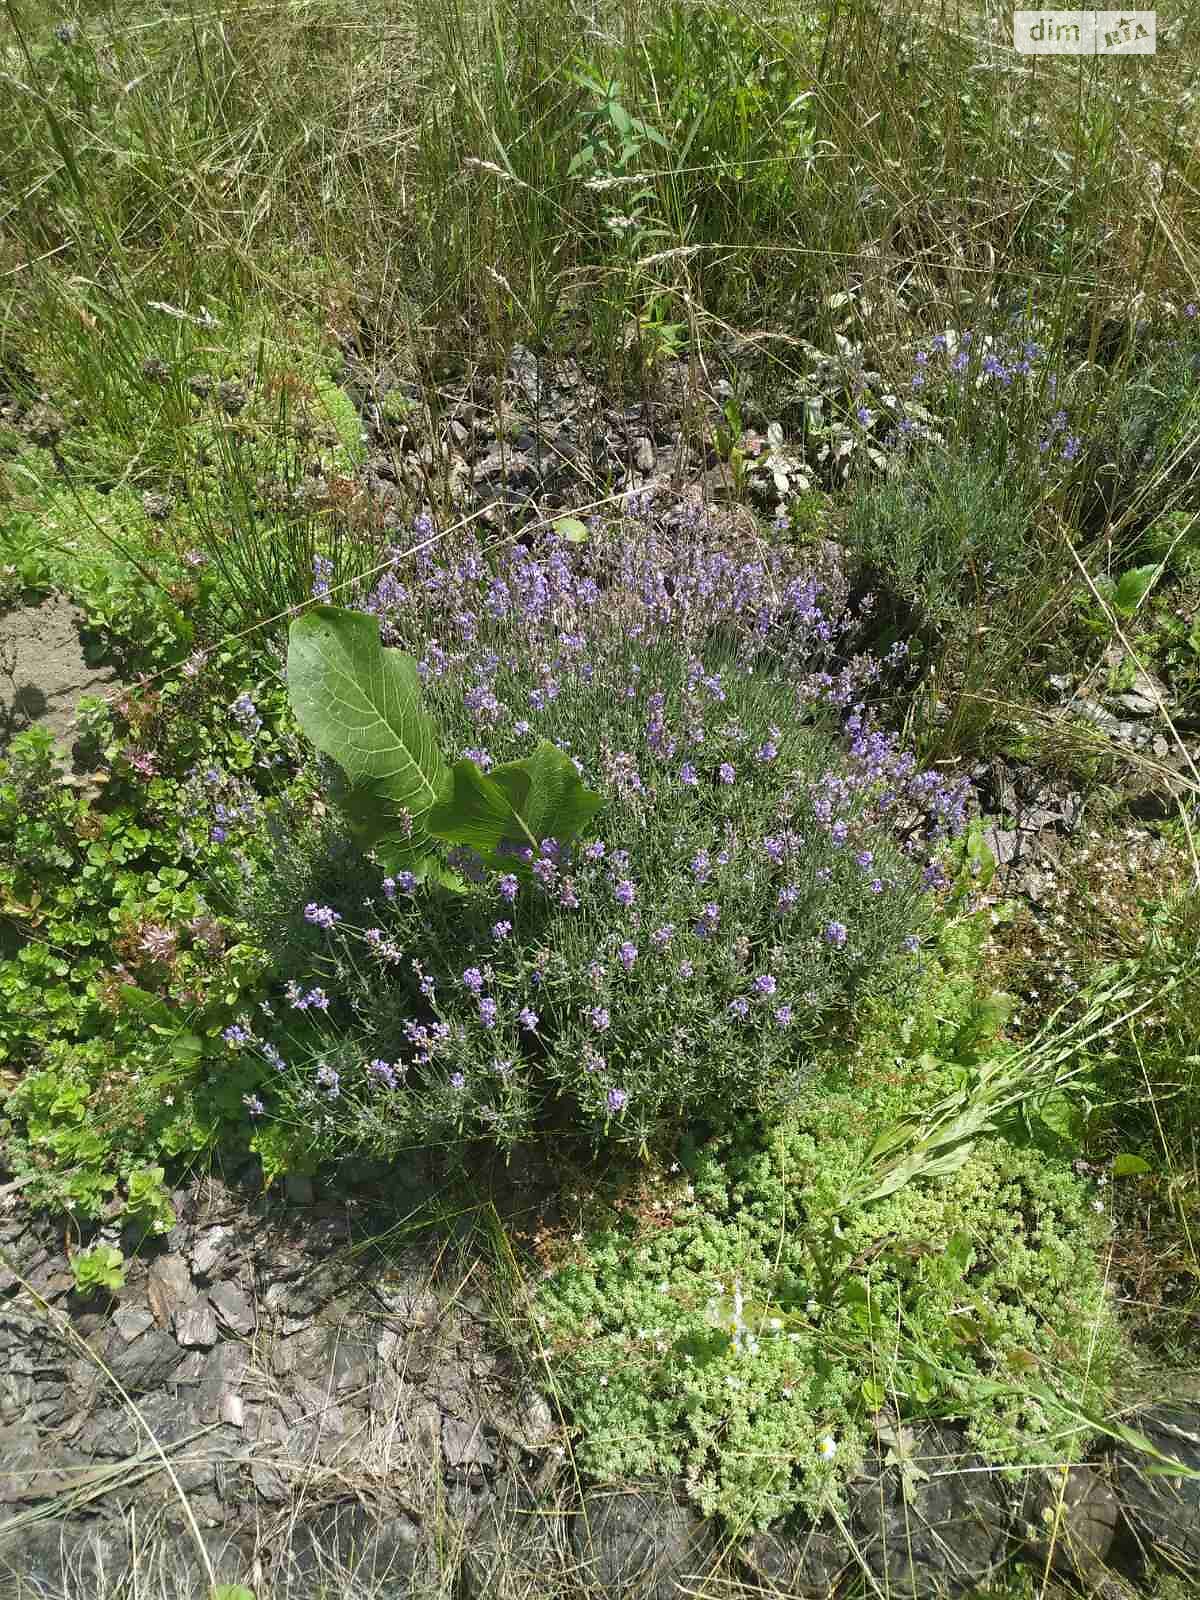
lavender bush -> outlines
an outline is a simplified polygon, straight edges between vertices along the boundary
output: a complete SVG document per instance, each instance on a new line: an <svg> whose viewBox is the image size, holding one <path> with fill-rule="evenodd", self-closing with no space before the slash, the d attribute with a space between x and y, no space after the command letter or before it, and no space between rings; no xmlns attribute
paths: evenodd
<svg viewBox="0 0 1200 1600"><path fill-rule="evenodd" d="M285 984L269 1018L242 1021L229 1048L261 1050L276 1069L261 1110L316 1156L363 1150L385 1155L418 1143L487 1137L508 1147L548 1117L595 1138L645 1146L668 1124L792 1098L805 1070L806 1049L862 990L904 981L942 875L935 850L961 824L966 793L926 773L868 718L862 700L881 664L847 654L855 621L833 580L776 551L746 561L707 546L694 528L665 525L647 512L575 549L556 539L489 553L469 539L449 557L399 552L360 607L378 617L384 642L412 655L447 757L468 756L484 773L548 740L565 753L604 805L575 840L548 838L489 865L468 848L447 852L440 881L407 869L389 871L328 819L279 818L275 873L259 884L253 911Z"/></svg>

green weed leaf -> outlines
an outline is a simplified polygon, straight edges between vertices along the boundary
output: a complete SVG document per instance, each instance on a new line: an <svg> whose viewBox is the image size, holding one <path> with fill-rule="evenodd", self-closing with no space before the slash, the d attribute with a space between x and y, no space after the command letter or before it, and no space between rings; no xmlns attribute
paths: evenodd
<svg viewBox="0 0 1200 1600"><path fill-rule="evenodd" d="M549 741L542 741L531 756L495 768L486 775L472 759L464 758L455 763L447 796L429 811L424 824L432 837L473 847L486 861L495 861L502 843L508 842L538 850L541 839L551 837L562 841L573 837L602 806L602 796L585 788L571 759Z"/></svg>
<svg viewBox="0 0 1200 1600"><path fill-rule="evenodd" d="M1161 571L1160 565L1155 563L1126 571L1118 580L1112 596L1112 605L1121 616L1128 617L1134 613Z"/></svg>
<svg viewBox="0 0 1200 1600"><path fill-rule="evenodd" d="M1151 1173L1153 1169L1150 1164L1138 1155L1130 1153L1122 1153L1114 1157L1112 1164L1112 1173L1114 1177L1120 1177L1142 1175Z"/></svg>
<svg viewBox="0 0 1200 1600"><path fill-rule="evenodd" d="M365 614L320 605L291 623L287 669L289 698L301 728L317 749L337 763L345 776L347 788L335 797L346 811L364 844L386 844L390 864L427 854L429 837L422 821L440 797L447 776L435 725L422 703L419 677L412 657L381 645L377 620Z"/></svg>

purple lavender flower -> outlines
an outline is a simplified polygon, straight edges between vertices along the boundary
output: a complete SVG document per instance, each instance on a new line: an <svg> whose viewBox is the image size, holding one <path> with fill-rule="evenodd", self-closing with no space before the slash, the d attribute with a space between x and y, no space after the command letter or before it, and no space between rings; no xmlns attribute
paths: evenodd
<svg viewBox="0 0 1200 1600"><path fill-rule="evenodd" d="M500 878L498 888L502 898L511 904L515 901L519 888L519 880L513 874L506 874Z"/></svg>
<svg viewBox="0 0 1200 1600"><path fill-rule="evenodd" d="M777 987L776 978L771 974L765 973L756 977L753 984L754 991L761 996L770 996L776 993Z"/></svg>
<svg viewBox="0 0 1200 1600"><path fill-rule="evenodd" d="M683 960L677 969L679 977L686 980L694 976L694 964L689 960Z"/></svg>
<svg viewBox="0 0 1200 1600"><path fill-rule="evenodd" d="M901 947L906 953L915 954L920 950L921 941L919 935L915 934L908 934L902 941Z"/></svg>
<svg viewBox="0 0 1200 1600"><path fill-rule="evenodd" d="M655 948L660 951L666 948L670 942L675 932L675 925L668 923L655 930L651 936L651 941Z"/></svg>
<svg viewBox="0 0 1200 1600"><path fill-rule="evenodd" d="M332 929L341 918L340 913L328 906L322 906L313 901L305 906L303 915L306 921L327 931Z"/></svg>
<svg viewBox="0 0 1200 1600"><path fill-rule="evenodd" d="M248 1094L243 1096L243 1103L251 1117L261 1116L265 1110L265 1105L257 1095Z"/></svg>
<svg viewBox="0 0 1200 1600"><path fill-rule="evenodd" d="M477 997L481 994L484 983L483 975L479 968L472 966L465 970L462 975L462 981L469 991Z"/></svg>
<svg viewBox="0 0 1200 1600"><path fill-rule="evenodd" d="M724 785L731 785L734 783L736 774L735 769L729 762L722 762L718 769L718 781Z"/></svg>
<svg viewBox="0 0 1200 1600"><path fill-rule="evenodd" d="M618 956L621 963L627 973L631 971L638 955L638 947L629 941L624 941L619 948Z"/></svg>
<svg viewBox="0 0 1200 1600"><path fill-rule="evenodd" d="M862 850L856 854L855 858L856 862L861 868L865 870L873 864L874 858L873 853L868 850Z"/></svg>
<svg viewBox="0 0 1200 1600"><path fill-rule="evenodd" d="M228 835L227 831L224 827L218 826L213 826L210 831L210 839L213 844L221 844L226 842Z"/></svg>
<svg viewBox="0 0 1200 1600"><path fill-rule="evenodd" d="M479 999L479 1012L480 1020L484 1026L490 1029L496 1025L498 1010L496 1001L489 997Z"/></svg>
<svg viewBox="0 0 1200 1600"><path fill-rule="evenodd" d="M539 1015L526 1005L518 1014L518 1020L521 1026L528 1031L535 1031L539 1022Z"/></svg>
<svg viewBox="0 0 1200 1600"><path fill-rule="evenodd" d="M749 1001L744 997L737 997L730 1004L728 1008L730 1014L739 1019L744 1019L748 1013L749 1009Z"/></svg>
<svg viewBox="0 0 1200 1600"><path fill-rule="evenodd" d="M511 921L505 920L500 920L493 924L491 931L493 939L497 942L501 942L509 937L512 931L512 925Z"/></svg>
<svg viewBox="0 0 1200 1600"><path fill-rule="evenodd" d="M695 880L699 883L705 882L710 874L711 863L709 852L704 849L700 849L693 858L690 864L690 869Z"/></svg>
<svg viewBox="0 0 1200 1600"><path fill-rule="evenodd" d="M286 1062L276 1047L269 1042L262 1045L262 1053L267 1062L277 1070L283 1070L286 1066Z"/></svg>
<svg viewBox="0 0 1200 1600"><path fill-rule="evenodd" d="M716 931L720 918L720 906L714 902L704 904L701 915L696 924L695 929L697 936L706 938Z"/></svg>
<svg viewBox="0 0 1200 1600"><path fill-rule="evenodd" d="M789 1026L793 1019L793 1011L790 1005L785 1004L775 1008L774 1017L777 1025L781 1028Z"/></svg>
<svg viewBox="0 0 1200 1600"><path fill-rule="evenodd" d="M782 911L789 910L795 906L799 899L799 888L795 885L785 885L778 892L776 904L778 909Z"/></svg>
<svg viewBox="0 0 1200 1600"><path fill-rule="evenodd" d="M459 1072L455 1072L450 1075L449 1083L452 1088L457 1091L461 1091L465 1086L465 1077L463 1073Z"/></svg>
<svg viewBox="0 0 1200 1600"><path fill-rule="evenodd" d="M368 1063L367 1069L368 1075L380 1082L389 1090L396 1089L396 1073L392 1065L385 1060L377 1058Z"/></svg>
<svg viewBox="0 0 1200 1600"><path fill-rule="evenodd" d="M243 1026L233 1023L222 1031L222 1038L231 1048L240 1049L249 1043L252 1038L251 1032Z"/></svg>
<svg viewBox="0 0 1200 1600"><path fill-rule="evenodd" d="M565 877L561 882L559 889L558 903L564 909L572 910L578 909L580 902L573 880Z"/></svg>
<svg viewBox="0 0 1200 1600"><path fill-rule="evenodd" d="M682 784L689 787L694 787L699 784L699 776L697 770L693 764L685 762L680 769L679 777Z"/></svg>
<svg viewBox="0 0 1200 1600"><path fill-rule="evenodd" d="M606 1031L610 1025L610 1013L606 1008L599 1006L588 1008L585 1013L592 1027L598 1032Z"/></svg>
<svg viewBox="0 0 1200 1600"><path fill-rule="evenodd" d="M616 882L614 886L614 897L621 906L628 908L634 904L636 897L636 890L632 881L628 879L623 879Z"/></svg>
<svg viewBox="0 0 1200 1600"><path fill-rule="evenodd" d="M839 948L845 945L848 935L848 931L845 925L837 921L831 921L825 928L823 936L828 943Z"/></svg>
<svg viewBox="0 0 1200 1600"><path fill-rule="evenodd" d="M584 860L588 862L597 862L604 857L606 850L605 844L599 840L594 840L585 845L582 852Z"/></svg>
<svg viewBox="0 0 1200 1600"><path fill-rule="evenodd" d="M323 1064L316 1072L315 1079L318 1086L324 1090L329 1099L336 1099L340 1092L340 1076L336 1070L328 1064Z"/></svg>
<svg viewBox="0 0 1200 1600"><path fill-rule="evenodd" d="M627 1092L623 1089L614 1087L608 1091L606 1101L609 1112L614 1114L620 1112L628 1102Z"/></svg>

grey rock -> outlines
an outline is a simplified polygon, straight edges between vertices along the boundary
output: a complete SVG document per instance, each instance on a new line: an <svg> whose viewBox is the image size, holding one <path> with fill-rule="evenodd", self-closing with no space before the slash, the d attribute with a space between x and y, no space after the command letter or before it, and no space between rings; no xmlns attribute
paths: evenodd
<svg viewBox="0 0 1200 1600"><path fill-rule="evenodd" d="M232 1342L221 1342L208 1352L194 1403L197 1416L201 1423L219 1421L224 1394L238 1392L249 1364L249 1353L245 1346Z"/></svg>
<svg viewBox="0 0 1200 1600"><path fill-rule="evenodd" d="M154 1326L155 1319L151 1311L143 1306L132 1304L123 1304L113 1316L112 1327L124 1342L129 1343L139 1338Z"/></svg>
<svg viewBox="0 0 1200 1600"><path fill-rule="evenodd" d="M186 1348L209 1348L217 1342L218 1332L216 1317L206 1297L198 1297L177 1311L175 1318L175 1335L179 1344Z"/></svg>
<svg viewBox="0 0 1200 1600"><path fill-rule="evenodd" d="M191 1265L194 1275L203 1278L213 1278L222 1270L234 1251L235 1244L231 1227L219 1225L203 1229L199 1232L192 1247Z"/></svg>
<svg viewBox="0 0 1200 1600"><path fill-rule="evenodd" d="M695 1587L709 1561L712 1533L688 1507L659 1489L637 1489L619 1492L589 1491L572 1523L572 1546L584 1578L602 1587L607 1595L627 1600L675 1600L681 1587Z"/></svg>
<svg viewBox="0 0 1200 1600"><path fill-rule="evenodd" d="M842 1574L854 1562L854 1553L844 1538L833 1531L821 1531L813 1527L801 1533L767 1531L753 1535L742 1543L738 1552L741 1562L757 1585L766 1587L767 1593L786 1595L801 1600L826 1600L833 1593Z"/></svg>
<svg viewBox="0 0 1200 1600"><path fill-rule="evenodd" d="M311 1581L326 1574L337 1583L337 1593L369 1593L373 1600L407 1600L435 1582L440 1566L435 1549L420 1525L406 1514L368 1508L356 1501L344 1501L326 1508L294 1528L288 1549L276 1573L276 1594L307 1595L313 1592Z"/></svg>
<svg viewBox="0 0 1200 1600"><path fill-rule="evenodd" d="M170 1254L154 1259L149 1268L147 1287L147 1299L156 1323L161 1330L171 1327L177 1312L193 1295L191 1277L186 1261L179 1254Z"/></svg>
<svg viewBox="0 0 1200 1600"><path fill-rule="evenodd" d="M1145 1469L1149 1462L1143 1454L1123 1445L1114 1454L1114 1487L1121 1511L1138 1541L1152 1554L1184 1563L1189 1570L1200 1568L1200 1406L1168 1403L1147 1408L1127 1419L1128 1424L1146 1436L1162 1455L1189 1468L1198 1477L1147 1476Z"/></svg>
<svg viewBox="0 0 1200 1600"><path fill-rule="evenodd" d="M861 1477L850 1486L852 1525L860 1555L885 1593L908 1600L931 1595L960 1593L986 1580L1004 1560L1010 1518L1000 1489L981 1458L967 1451L961 1433L942 1424L920 1423L882 1435L874 1459L869 1458Z"/></svg>
<svg viewBox="0 0 1200 1600"><path fill-rule="evenodd" d="M151 1326L151 1330L131 1339L118 1333L110 1337L104 1348L104 1357L114 1376L127 1388L136 1392L150 1390L166 1382L183 1358L184 1352L170 1335Z"/></svg>
<svg viewBox="0 0 1200 1600"><path fill-rule="evenodd" d="M301 1174L290 1174L285 1180L287 1198L290 1203L300 1206L311 1206L315 1199L315 1191L311 1177Z"/></svg>
<svg viewBox="0 0 1200 1600"><path fill-rule="evenodd" d="M541 1502L524 1484L506 1477L481 1508L464 1543L459 1578L465 1600L524 1600L545 1586L551 1574L562 1572L568 1565L564 1534L565 1520L558 1505Z"/></svg>
<svg viewBox="0 0 1200 1600"><path fill-rule="evenodd" d="M0 1594L18 1596L103 1595L115 1593L128 1566L128 1548L123 1528L57 1519L30 1525L0 1541Z"/></svg>
<svg viewBox="0 0 1200 1600"><path fill-rule="evenodd" d="M1064 1471L1033 1472L1026 1481L1018 1518L1018 1532L1040 1568L1045 1569L1048 1561L1056 1573L1065 1576L1073 1573L1086 1583L1093 1584L1106 1577L1105 1561L1114 1541L1120 1520L1120 1510L1114 1491L1097 1469L1086 1465L1075 1465Z"/></svg>
<svg viewBox="0 0 1200 1600"><path fill-rule="evenodd" d="M482 1419L477 1417L469 1421L447 1416L442 1419L441 1436L443 1461L447 1468L468 1473L481 1473L495 1464L495 1458L485 1436Z"/></svg>
<svg viewBox="0 0 1200 1600"><path fill-rule="evenodd" d="M208 1299L219 1320L237 1334L247 1337L254 1333L257 1322L256 1312L249 1297L241 1287L229 1281L222 1281L212 1286L208 1292Z"/></svg>

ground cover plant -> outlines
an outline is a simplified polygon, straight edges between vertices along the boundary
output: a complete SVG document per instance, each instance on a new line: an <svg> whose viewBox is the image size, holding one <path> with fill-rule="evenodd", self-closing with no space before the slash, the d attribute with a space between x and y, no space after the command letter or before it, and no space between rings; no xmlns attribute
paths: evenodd
<svg viewBox="0 0 1200 1600"><path fill-rule="evenodd" d="M176 1220L171 1190L208 1168L326 1188L436 1169L486 1237L496 1336L557 1402L585 1482L671 1481L725 1532L835 1522L878 1431L952 1420L1010 1486L1042 1464L1077 1462L1197 1366L1195 1171L1200 634L1200 287L1195 42L1162 15L1156 57L1022 61L993 6L964 21L876 3L753 14L737 4L457 4L384 0L58 11L11 0L0 61L0 600L20 621L19 652L0 621L0 1177L71 1228L73 1281L95 1317ZM112 683L62 710L40 698L36 639L71 601L83 659ZM487 1183L548 1161L563 1186L536 1232L499 1220ZM1010 1593L1056 1593L1053 1558Z"/></svg>

